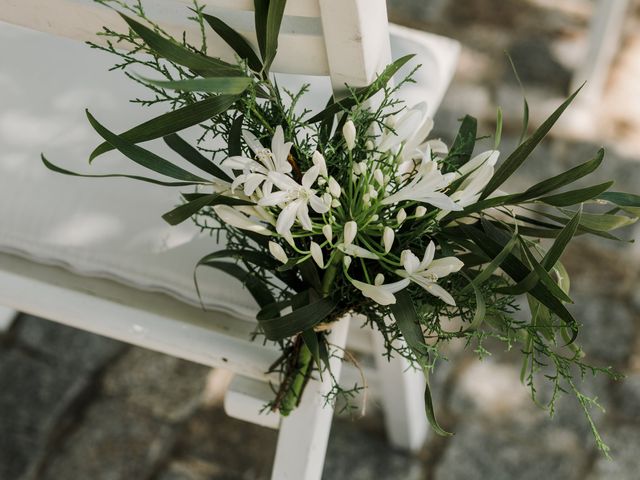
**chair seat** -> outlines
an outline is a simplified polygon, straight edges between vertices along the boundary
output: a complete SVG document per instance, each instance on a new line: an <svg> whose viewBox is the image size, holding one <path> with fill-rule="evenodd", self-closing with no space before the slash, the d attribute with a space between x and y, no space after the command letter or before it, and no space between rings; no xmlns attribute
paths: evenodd
<svg viewBox="0 0 640 480"><path fill-rule="evenodd" d="M90 173L141 173L140 169L114 151L98 158L90 168L84 161L99 139L89 126L82 110L87 106L103 124L118 133L163 111L162 107L143 108L127 103L126 98L147 97L146 91L118 73L106 72L116 59L71 41L0 23L0 84L3 100L0 112L0 252L16 254L38 262L61 266L81 275L109 278L142 290L164 292L192 305L200 304L193 283L193 267L199 258L222 247L190 222L174 227L166 225L159 216L177 205L180 191L124 179L83 179L64 176L48 171L38 159L42 151L54 162L72 170ZM453 73L459 45L450 40L393 26L392 43L395 57L411 52L420 54L414 62L425 65L418 77L418 85L411 85L402 93L409 102L427 101L431 112L435 112ZM244 318L254 318L256 306L249 294L235 280L216 270L202 269L198 278L206 307ZM318 110L327 100L331 87L328 78L311 77L315 97L309 99L309 106ZM151 147L160 154L173 155L159 142ZM299 78L283 75L283 82L303 83Z"/></svg>

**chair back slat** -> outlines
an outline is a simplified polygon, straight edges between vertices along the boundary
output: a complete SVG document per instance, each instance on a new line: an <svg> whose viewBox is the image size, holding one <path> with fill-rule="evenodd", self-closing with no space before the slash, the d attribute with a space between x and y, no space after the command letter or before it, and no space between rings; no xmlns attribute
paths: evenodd
<svg viewBox="0 0 640 480"><path fill-rule="evenodd" d="M291 0L287 3L279 43L279 51L271 69L275 72L308 75L330 75L335 89L343 89L345 83L355 86L367 85L389 58L386 5L384 0ZM105 26L117 31L126 31L126 25L115 12L87 0L0 0L0 20L45 32L84 41L104 42L104 38L96 35ZM200 41L200 31L196 24L177 23L176 19L186 18L185 9L190 0L155 0L144 5L148 15L162 23L165 29L179 38L186 29L188 41L197 45ZM256 48L256 41L253 23L253 0L203 0L206 11L218 16L245 35ZM208 34L208 47L210 52L229 62L235 59L234 53L214 32Z"/></svg>

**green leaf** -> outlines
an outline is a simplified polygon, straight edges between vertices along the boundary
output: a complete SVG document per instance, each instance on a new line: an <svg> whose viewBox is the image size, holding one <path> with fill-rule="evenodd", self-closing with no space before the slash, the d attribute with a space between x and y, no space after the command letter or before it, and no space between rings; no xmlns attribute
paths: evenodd
<svg viewBox="0 0 640 480"><path fill-rule="evenodd" d="M353 95L336 102L332 102L323 110L307 121L310 123L316 123L334 115L344 110L348 110L354 106L359 102L363 102L374 95L384 87L391 79L395 73L414 57L414 55L406 55L397 60L385 68L385 69L369 86L356 89Z"/></svg>
<svg viewBox="0 0 640 480"><path fill-rule="evenodd" d="M593 199L610 188L615 182L611 181L600 184L561 193L544 197L538 199L538 201L557 207L563 207L572 206Z"/></svg>
<svg viewBox="0 0 640 480"><path fill-rule="evenodd" d="M111 132L99 123L87 110L86 113L88 120L97 133L115 148L134 162L148 169L166 176L179 180L197 183L211 183L207 180L193 174L173 164L159 156L139 146L133 144L121 137Z"/></svg>
<svg viewBox="0 0 640 480"><path fill-rule="evenodd" d="M256 35L260 52L263 59L266 58L267 28L267 24L270 0L254 0L255 22Z"/></svg>
<svg viewBox="0 0 640 480"><path fill-rule="evenodd" d="M445 165L447 172L457 170L469 161L473 152L476 140L477 132L477 119L467 114L463 119L456 137L450 151L451 152Z"/></svg>
<svg viewBox="0 0 640 480"><path fill-rule="evenodd" d="M244 118L243 114L234 119L229 133L228 148L228 153L229 157L242 155L241 138L242 140L242 129Z"/></svg>
<svg viewBox="0 0 640 480"><path fill-rule="evenodd" d="M204 76L237 76L242 74L242 70L237 66L228 63L218 59L212 58L190 50L174 41L168 39L120 12L121 16L129 26L146 44L157 55L170 61L188 68L194 72Z"/></svg>
<svg viewBox="0 0 640 480"><path fill-rule="evenodd" d="M495 139L494 144L494 148L496 151L499 147L501 141L503 122L503 116L502 111L500 107L498 107L497 112L496 130L495 133L494 137Z"/></svg>
<svg viewBox="0 0 640 480"><path fill-rule="evenodd" d="M194 271L194 279L199 297L200 293L197 281L195 281L197 268L200 266L205 266L218 269L234 277L243 283L261 308L275 302L275 300L267 285L263 283L260 279L233 263L209 261L205 263L198 262Z"/></svg>
<svg viewBox="0 0 640 480"><path fill-rule="evenodd" d="M464 273L462 274L469 280L469 284L473 289L475 297L476 303L476 307L473 318L467 330L477 330L481 325L484 320L486 313L486 303L479 287L479 283L476 283L477 277L472 280Z"/></svg>
<svg viewBox="0 0 640 480"><path fill-rule="evenodd" d="M584 163L562 173L556 176L552 177L532 186L517 196L530 199L539 197L576 181L595 171L601 165L604 155L604 149L600 149L594 158Z"/></svg>
<svg viewBox="0 0 640 480"><path fill-rule="evenodd" d="M169 81L163 81L155 80L143 77L137 77L142 81L161 88L181 91L194 92L204 92L231 95L238 95L244 92L252 82L253 80L244 76L237 76L235 77L214 77L185 79Z"/></svg>
<svg viewBox="0 0 640 480"><path fill-rule="evenodd" d="M227 111L238 98L234 96L221 95L197 102L159 116L141 124L121 134L121 138L132 143L139 143L162 137L201 123ZM104 142L91 153L88 162L92 162L98 156L114 149L109 143Z"/></svg>
<svg viewBox="0 0 640 480"><path fill-rule="evenodd" d="M481 200L486 198L503 184L522 164L527 159L538 144L546 135L558 119L573 100L582 87L580 87L559 107L553 113L532 135L513 152L497 170L485 188L480 198Z"/></svg>
<svg viewBox="0 0 640 480"><path fill-rule="evenodd" d="M633 218L622 215L600 214L591 214L583 213L581 217L580 225L589 230L603 232L607 232L628 226L636 222L638 218ZM568 210L563 210L561 211L567 215L571 215L575 213Z"/></svg>
<svg viewBox="0 0 640 480"><path fill-rule="evenodd" d="M471 287L479 286L491 277L493 274L511 252L518 242L518 237L515 233L510 241L506 244L500 252L473 280ZM465 287L462 291L467 291L469 287Z"/></svg>
<svg viewBox="0 0 640 480"><path fill-rule="evenodd" d="M608 202L618 206L625 211L637 217L640 217L640 195L636 195L622 192L606 192L598 196L598 200Z"/></svg>
<svg viewBox="0 0 640 480"><path fill-rule="evenodd" d="M203 14L204 18L211 27L236 53L241 59L245 60L251 69L257 72L262 71L262 63L250 44L245 38L220 19L211 15Z"/></svg>
<svg viewBox="0 0 640 480"><path fill-rule="evenodd" d="M424 398L426 415L434 431L440 435L445 436L450 436L451 434L443 429L439 424L435 416L434 410L428 377L429 371L429 365L428 352L418 317L413 301L409 293L405 290L396 293L396 303L390 306L393 314L395 321L407 344L413 353L422 369L425 376L426 386Z"/></svg>
<svg viewBox="0 0 640 480"><path fill-rule="evenodd" d="M251 205L254 203L224 196L218 192L213 194L206 194L187 203L179 206L169 212L165 213L162 217L165 221L171 225L178 225L186 220L206 206L221 205Z"/></svg>
<svg viewBox="0 0 640 480"><path fill-rule="evenodd" d="M299 308L284 316L268 319L261 320L259 323L267 339L276 341L287 338L312 328L328 318L335 308L337 303L329 297L325 297Z"/></svg>
<svg viewBox="0 0 640 480"><path fill-rule="evenodd" d="M544 305L546 306L566 323L568 328L571 328L573 333L572 342L576 337L578 332L577 323L573 317L563 304L541 283L537 283L529 292ZM480 248L491 258L495 258L500 252L506 242L498 241L495 236L491 237L475 227L465 226L460 227L474 242ZM532 272L517 258L511 253L502 264L502 268L515 282L520 282L526 278Z"/></svg>
<svg viewBox="0 0 640 480"><path fill-rule="evenodd" d="M286 5L286 0L270 0L267 18L264 57L264 68L268 71L276 55L278 47L278 38L285 7Z"/></svg>
<svg viewBox="0 0 640 480"><path fill-rule="evenodd" d="M221 180L230 182L233 180L223 170L201 154L199 150L191 145L179 136L176 134L171 134L163 137L163 139L168 146L191 164Z"/></svg>
<svg viewBox="0 0 640 480"><path fill-rule="evenodd" d="M57 173L72 176L91 178L126 178L162 186L177 187L194 185L201 182L170 182L162 181L151 178L133 175L117 174L81 174L64 169L52 163L45 158L42 153L41 158L44 165L49 169Z"/></svg>

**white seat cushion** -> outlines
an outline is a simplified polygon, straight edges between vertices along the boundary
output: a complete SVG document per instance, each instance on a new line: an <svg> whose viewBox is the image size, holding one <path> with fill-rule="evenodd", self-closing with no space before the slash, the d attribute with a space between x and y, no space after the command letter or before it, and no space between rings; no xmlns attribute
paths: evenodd
<svg viewBox="0 0 640 480"><path fill-rule="evenodd" d="M49 172L40 161L40 153L44 151L50 160L72 170L90 173L141 173L141 169L116 152L99 157L90 168L86 163L89 153L100 140L88 124L84 112L85 106L110 130L121 132L164 111L126 103L128 99L138 96L146 98L148 93L118 72L106 72L116 59L73 41L50 36L0 23L0 88L2 99L0 106L0 251L14 253L36 261L64 266L80 274L110 278L141 289L165 292L191 304L199 304L193 283L193 267L201 257L220 248L212 237L202 234L190 221L176 227L168 226L159 216L177 205L181 189L164 188L125 179L80 179ZM429 82L407 91L410 103L427 100L432 112L437 107L451 78L457 57L458 43L432 36L394 29L396 53L403 54L408 50L421 50L420 63L427 64L422 80ZM199 276L205 306L243 317L254 317L256 306L247 291L235 280L216 270L202 269ZM328 79L314 78L314 89L321 94L311 100L314 108L322 108L329 91ZM158 141L151 149L174 159L174 155ZM431 52L429 45L434 38L440 43L439 52Z"/></svg>

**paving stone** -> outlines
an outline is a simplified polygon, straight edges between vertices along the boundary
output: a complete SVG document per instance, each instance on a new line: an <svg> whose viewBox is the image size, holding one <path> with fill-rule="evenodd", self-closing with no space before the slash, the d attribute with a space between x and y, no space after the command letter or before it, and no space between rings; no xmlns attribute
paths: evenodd
<svg viewBox="0 0 640 480"><path fill-rule="evenodd" d="M63 417L76 398L87 388L87 379L43 358L39 358L17 349L0 350L0 449L0 479L17 479L34 463L40 459L49 440L56 430L62 427Z"/></svg>
<svg viewBox="0 0 640 480"><path fill-rule="evenodd" d="M210 368L163 354L140 348L132 348L125 354L105 373L103 380L104 391L107 395L120 396L133 405L145 409L153 415L172 421L181 420L195 411L200 404L202 395Z"/></svg>
<svg viewBox="0 0 640 480"><path fill-rule="evenodd" d="M44 469L40 479L45 480L78 479L105 480L124 480L148 478L163 462L175 442L175 431L173 427L144 411L117 398L101 398L88 409L82 422L78 427L53 453Z"/></svg>
<svg viewBox="0 0 640 480"><path fill-rule="evenodd" d="M618 409L614 412L616 416L619 416L626 421L640 422L640 372L635 372L627 375L625 379L620 382L617 386L616 396Z"/></svg>
<svg viewBox="0 0 640 480"><path fill-rule="evenodd" d="M190 418L182 432L173 454L168 460L168 468L158 475L157 480L254 480L269 479L275 451L278 432L228 417L221 408L203 408Z"/></svg>
<svg viewBox="0 0 640 480"><path fill-rule="evenodd" d="M330 480L344 479L355 480L394 480L398 479L409 480L419 480L424 478L425 468L417 457L403 452L395 451L387 442L379 417L370 420L366 418L351 422L347 420L336 420L333 424L324 468L323 479Z"/></svg>
<svg viewBox="0 0 640 480"><path fill-rule="evenodd" d="M612 461L601 455L597 457L592 471L586 480L637 480L640 469L640 455L638 455L640 444L640 428L635 424L624 424L612 426L604 432L604 440L611 448Z"/></svg>
<svg viewBox="0 0 640 480"><path fill-rule="evenodd" d="M104 337L29 315L21 315L15 327L16 341L21 345L27 348L32 349L73 371L93 371L101 367L124 350L125 346L123 343Z"/></svg>
<svg viewBox="0 0 640 480"><path fill-rule="evenodd" d="M528 423L513 422L510 418L502 421L489 422L473 419L469 419L458 426L455 436L450 439L443 456L435 469L434 480L537 480L541 479L554 480L582 480L582 473L586 465L586 459L578 438L570 432L538 422Z"/></svg>

